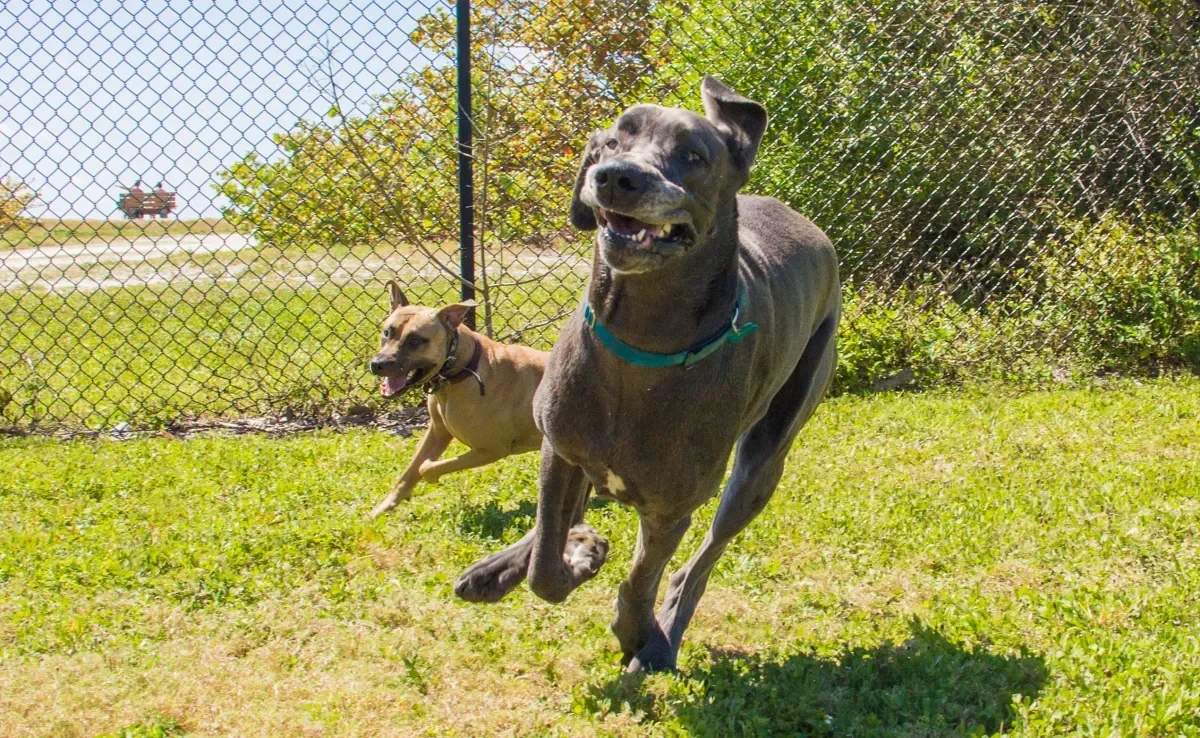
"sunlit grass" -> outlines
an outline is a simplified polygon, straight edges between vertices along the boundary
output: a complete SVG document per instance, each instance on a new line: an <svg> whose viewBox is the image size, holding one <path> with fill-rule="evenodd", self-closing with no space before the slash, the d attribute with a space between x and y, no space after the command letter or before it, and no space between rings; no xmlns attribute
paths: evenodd
<svg viewBox="0 0 1200 738"><path fill-rule="evenodd" d="M258 258L250 263L254 279L149 286L91 292L48 293L22 290L0 295L0 399L0 415L21 425L67 423L107 428L124 421L153 425L183 416L276 412L288 406L299 412L327 412L355 404L379 404L377 384L364 365L378 345L378 333L387 309L381 274L378 289L333 284L311 287L258 279L267 260ZM566 269L554 278L495 290L493 328L497 336L510 339L520 329L522 342L548 349L558 324L544 318L567 312L575 305L584 277ZM445 278L421 278L408 297L416 303L439 305L458 300L459 286ZM193 258L199 268L213 266L218 272L239 255L226 252Z"/></svg>
<svg viewBox="0 0 1200 738"><path fill-rule="evenodd" d="M364 521L416 444L370 431L299 436L81 442L29 438L0 441L0 676L0 735L197 735L823 735L838 736L1061 735L1196 735L1200 713L1200 380L1190 379L1054 392L978 391L828 400L800 437L774 501L721 560L689 631L678 674L622 679L615 639L607 631L617 584L628 569L636 525L630 510L594 503L588 518L613 544L607 567L561 606L547 606L523 587L497 606L469 605L454 599L450 582L471 562L521 535L533 521L536 456L528 455L418 489L415 499L381 521ZM714 508L710 503L698 516L673 566L697 547Z"/></svg>

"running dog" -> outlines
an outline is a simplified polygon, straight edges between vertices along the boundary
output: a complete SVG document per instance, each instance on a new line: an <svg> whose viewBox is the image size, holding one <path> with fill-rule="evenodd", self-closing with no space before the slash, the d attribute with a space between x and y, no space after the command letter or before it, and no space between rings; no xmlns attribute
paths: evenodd
<svg viewBox="0 0 1200 738"><path fill-rule="evenodd" d="M418 481L433 482L447 474L488 464L507 456L541 449L542 436L533 419L533 397L545 370L548 353L521 346L500 344L463 326L463 318L476 303L469 301L438 308L411 305L395 281L387 282L392 307L383 325L380 350L369 363L371 373L382 378L381 393L390 398L419 387L428 390L429 425L413 458L388 495L370 513L372 519L394 508L402 500L409 500ZM452 459L438 460L455 438L471 449Z"/></svg>
<svg viewBox="0 0 1200 738"><path fill-rule="evenodd" d="M555 603L596 574L607 556L607 542L583 522L589 487L637 510L640 522L631 571L619 588L612 626L629 672L675 668L682 637L717 561L731 541L764 509L781 478L789 447L824 396L836 366L836 335L841 305L837 259L830 241L816 225L774 198L741 195L767 125L767 110L710 77L701 86L705 113L641 104L626 110L611 128L593 133L585 149L569 211L575 228L597 231L590 283L583 301L561 332L534 400L534 416L543 436L536 525L522 540L472 566L456 581L456 594L469 601L497 601L527 577L535 595ZM735 458L712 525L698 551L669 580L660 610L654 610L661 577L690 524L692 513L717 492L731 454Z"/></svg>

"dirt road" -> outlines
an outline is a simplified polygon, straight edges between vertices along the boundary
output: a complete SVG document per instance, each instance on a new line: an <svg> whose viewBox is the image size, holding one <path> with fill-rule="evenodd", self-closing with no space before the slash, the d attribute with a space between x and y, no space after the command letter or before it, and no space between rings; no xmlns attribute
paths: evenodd
<svg viewBox="0 0 1200 738"><path fill-rule="evenodd" d="M305 285L367 283L378 279L381 275L433 279L445 276L436 265L420 254L398 251L387 254L372 253L364 257L350 255L337 259L329 255L279 256L264 259L248 236L238 234L206 234L134 239L78 245L50 245L0 252L0 291L31 289L50 292L91 291L141 285L225 283L236 282L248 286ZM510 280L536 277L563 269L585 274L588 264L579 257L549 251L505 256L486 265L489 278ZM454 265L457 259L447 256L446 263Z"/></svg>

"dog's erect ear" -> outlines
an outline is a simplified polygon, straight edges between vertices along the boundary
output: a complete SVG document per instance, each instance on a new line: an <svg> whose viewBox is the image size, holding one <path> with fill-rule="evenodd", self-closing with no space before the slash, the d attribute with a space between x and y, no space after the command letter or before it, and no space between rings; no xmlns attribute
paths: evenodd
<svg viewBox="0 0 1200 738"><path fill-rule="evenodd" d="M441 308L438 312L438 316L448 325L453 329L457 329L461 325L467 314L470 310L478 306L478 303L473 300L468 300Z"/></svg>
<svg viewBox="0 0 1200 738"><path fill-rule="evenodd" d="M386 284L389 293L391 304L391 309L394 310L398 307L403 306L408 306L409 302L396 281L392 280L388 280Z"/></svg>
<svg viewBox="0 0 1200 738"><path fill-rule="evenodd" d="M747 173L755 158L768 122L767 111L763 106L735 92L714 78L705 76L702 83L702 97L706 116L713 123L729 132L731 138L729 144L736 165Z"/></svg>
<svg viewBox="0 0 1200 738"><path fill-rule="evenodd" d="M597 161L599 149L599 141L601 132L594 132L590 136L585 148L583 157L579 167L573 189L572 198L570 204L570 216L572 224L578 229L587 231L597 229L597 223L594 212L591 207L580 201L580 193L584 183L587 172Z"/></svg>

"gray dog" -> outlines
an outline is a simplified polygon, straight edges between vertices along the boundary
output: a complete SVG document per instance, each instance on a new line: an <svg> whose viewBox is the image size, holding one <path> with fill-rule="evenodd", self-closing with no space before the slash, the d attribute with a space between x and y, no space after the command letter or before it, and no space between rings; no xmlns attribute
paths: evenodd
<svg viewBox="0 0 1200 738"><path fill-rule="evenodd" d="M835 368L840 292L836 255L827 237L814 224L774 199L736 194L747 181L767 123L766 109L708 77L701 85L706 118L685 110L640 104L627 110L611 129L592 134L576 181L570 216L576 228L598 230L588 297L561 332L534 400L535 420L544 434L536 525L522 540L470 567L455 584L458 595L470 601L497 601L527 576L536 595L556 603L597 572L607 555L607 542L583 522L589 480L599 493L636 508L641 522L631 571L620 587L612 626L630 671L674 668L681 641L715 563L731 540L764 508L781 478L789 447L824 395ZM736 444L736 456L714 520L701 548L671 579L657 617L653 609L662 573L689 526L692 513L715 494Z"/></svg>

